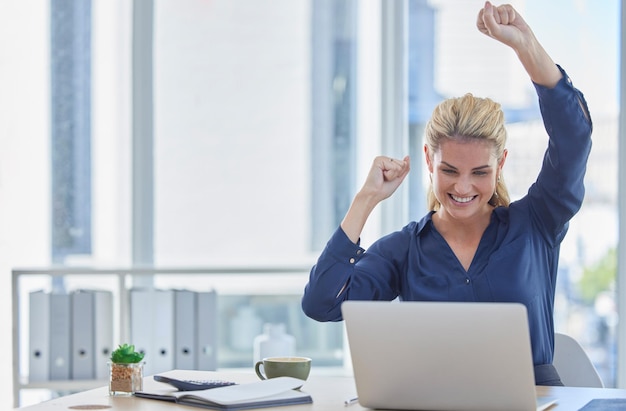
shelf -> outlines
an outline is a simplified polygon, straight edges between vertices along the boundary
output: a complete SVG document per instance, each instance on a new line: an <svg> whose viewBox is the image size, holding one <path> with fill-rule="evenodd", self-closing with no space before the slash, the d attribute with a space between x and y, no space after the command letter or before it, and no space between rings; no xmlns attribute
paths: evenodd
<svg viewBox="0 0 626 411"><path fill-rule="evenodd" d="M300 294L308 277L311 263L298 265L272 266L268 265L203 267L115 268L56 267L42 268L17 268L12 270L12 295L13 371L13 406L19 407L20 390L43 389L60 392L75 392L107 385L106 380L56 380L37 382L28 382L28 341L24 340L28 323L28 297L31 290L51 288L56 278L62 277L69 289L87 288L91 285L106 282L106 286L113 294L114 328L115 345L120 341L128 341L130 317L129 293L133 286L151 284L156 288L180 288L182 283L191 290L209 287L216 290L221 298L220 309L230 310L241 303L260 304L260 310L269 310L273 305L290 312L288 322L303 313L294 313L299 306L293 302L294 296ZM334 347L337 343L332 341L330 349L325 342L319 347L302 347L300 355L315 354L320 364L331 365L323 367L329 370L343 368L332 366L333 360L337 363L337 353L342 352L342 347ZM329 329L332 335L329 341L341 340L341 325L320 325L316 322L307 320L305 326L306 330L301 339L306 344L316 344L306 335L326 336ZM229 342L224 334L224 340L220 342L220 361L231 359L233 364L242 359L239 365L220 367L226 369L237 369L246 364L246 356L252 361L252 354L229 349ZM222 312L220 321L223 329L230 321L227 312ZM201 282L188 277L207 276ZM311 327L321 327L322 331L311 331ZM227 330L221 329L220 333L227 334ZM298 327L303 328L302 323L296 323Z"/></svg>
<svg viewBox="0 0 626 411"><path fill-rule="evenodd" d="M29 383L24 377L17 385L17 390L26 389L48 389L54 391L80 391L87 390L108 385L108 380L54 380Z"/></svg>

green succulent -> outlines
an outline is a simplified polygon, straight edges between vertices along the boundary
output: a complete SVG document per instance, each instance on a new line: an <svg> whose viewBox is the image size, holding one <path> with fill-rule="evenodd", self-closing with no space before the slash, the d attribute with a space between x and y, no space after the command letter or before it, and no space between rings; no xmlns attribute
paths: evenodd
<svg viewBox="0 0 626 411"><path fill-rule="evenodd" d="M136 346L127 344L121 344L117 349L112 352L111 358L111 362L119 364L124 364L137 363L142 361L144 357L144 353L134 351Z"/></svg>

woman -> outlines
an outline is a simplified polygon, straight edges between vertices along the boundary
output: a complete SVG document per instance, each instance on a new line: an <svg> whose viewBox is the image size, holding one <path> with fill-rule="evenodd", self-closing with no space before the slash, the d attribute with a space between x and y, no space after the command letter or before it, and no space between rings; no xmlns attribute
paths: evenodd
<svg viewBox="0 0 626 411"><path fill-rule="evenodd" d="M502 174L506 159L504 116L498 103L469 95L447 100L436 107L426 129L425 158L431 180L429 199L431 211L418 222L411 222L401 230L379 239L366 251L359 246L360 235L369 215L378 203L392 195L410 171L410 159L376 158L363 186L356 195L341 225L333 235L312 270L302 301L303 310L310 317L320 321L341 321L340 307L343 300L392 300L398 297L406 301L448 301L521 302L527 307L537 385L562 385L552 364L554 340L553 310L559 250L570 220L580 208L584 195L583 179L591 146L592 123L583 94L574 88L565 71L553 62L522 17L510 5L494 6L487 1L478 14L477 26L480 31L512 48L535 86L549 142L542 167L537 179L523 198L510 204Z"/></svg>

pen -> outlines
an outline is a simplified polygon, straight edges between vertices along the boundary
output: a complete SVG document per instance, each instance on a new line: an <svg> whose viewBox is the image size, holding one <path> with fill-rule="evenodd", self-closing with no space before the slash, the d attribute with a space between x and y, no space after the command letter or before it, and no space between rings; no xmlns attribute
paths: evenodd
<svg viewBox="0 0 626 411"><path fill-rule="evenodd" d="M344 401L344 403L346 406L351 405L357 402L358 402L358 397L354 397L349 399L348 399Z"/></svg>

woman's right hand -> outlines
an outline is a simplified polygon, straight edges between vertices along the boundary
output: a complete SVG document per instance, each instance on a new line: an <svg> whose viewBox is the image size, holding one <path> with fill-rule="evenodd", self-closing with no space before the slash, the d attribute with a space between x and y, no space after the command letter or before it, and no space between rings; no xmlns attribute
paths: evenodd
<svg viewBox="0 0 626 411"><path fill-rule="evenodd" d="M350 240L356 244L360 237L361 232L370 214L376 205L393 194L403 181L410 171L410 159L408 155L401 160L388 157L378 156L374 160L364 184L360 190L356 195L344 219L340 225Z"/></svg>
<svg viewBox="0 0 626 411"><path fill-rule="evenodd" d="M371 167L365 182L360 191L361 194L371 199L377 203L391 196L398 188L410 171L410 160L409 155L400 160L382 156L378 156L374 160Z"/></svg>

